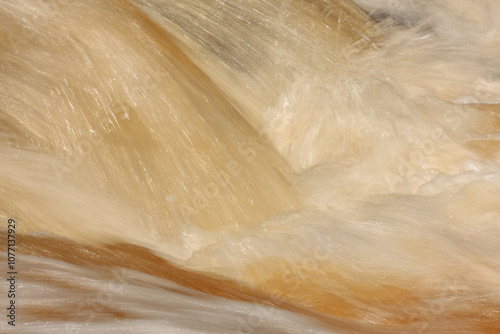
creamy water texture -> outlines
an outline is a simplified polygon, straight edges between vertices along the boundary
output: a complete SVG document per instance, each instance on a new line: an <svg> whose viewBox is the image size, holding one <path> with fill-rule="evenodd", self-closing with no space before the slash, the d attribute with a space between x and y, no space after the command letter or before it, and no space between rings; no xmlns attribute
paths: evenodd
<svg viewBox="0 0 500 334"><path fill-rule="evenodd" d="M182 0L0 0L0 237L2 245L2 333L50 333L500 333L500 33L499 0L354 0ZM16 327L8 324L7 238L9 218L16 221Z"/></svg>

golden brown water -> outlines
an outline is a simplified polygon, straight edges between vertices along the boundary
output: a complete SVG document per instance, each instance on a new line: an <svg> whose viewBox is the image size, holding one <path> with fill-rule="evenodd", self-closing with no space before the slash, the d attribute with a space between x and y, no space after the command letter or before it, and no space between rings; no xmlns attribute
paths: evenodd
<svg viewBox="0 0 500 334"><path fill-rule="evenodd" d="M282 1L54 0L16 1L0 0L0 194L1 241L7 248L9 218L16 221L17 316L15 329L3 315L0 331L27 333L100 332L170 333L497 333L500 329L500 147L499 143L500 41L495 15L500 13L499 1L370 2L294 0ZM7 253L2 253L2 277L8 277ZM0 302L4 310L11 300L4 295Z"/></svg>

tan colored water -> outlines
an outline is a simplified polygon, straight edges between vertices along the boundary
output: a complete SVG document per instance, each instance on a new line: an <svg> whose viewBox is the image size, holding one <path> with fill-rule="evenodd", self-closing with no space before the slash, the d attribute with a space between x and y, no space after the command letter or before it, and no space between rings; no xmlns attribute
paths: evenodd
<svg viewBox="0 0 500 334"><path fill-rule="evenodd" d="M0 1L0 197L1 241L7 248L7 220L16 220L17 316L15 331L22 333L102 332L168 333L497 333L500 329L500 147L499 143L500 69L499 1L444 1L270 1L66 0ZM13 331L4 315L0 330ZM1 297L0 304L8 306L9 298Z"/></svg>

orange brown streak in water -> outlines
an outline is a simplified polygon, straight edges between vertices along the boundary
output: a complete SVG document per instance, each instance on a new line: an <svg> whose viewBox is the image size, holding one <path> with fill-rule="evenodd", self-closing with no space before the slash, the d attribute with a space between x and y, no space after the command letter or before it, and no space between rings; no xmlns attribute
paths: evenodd
<svg viewBox="0 0 500 334"><path fill-rule="evenodd" d="M441 313L437 315L433 312L431 304L440 293L428 288L418 287L417 282L409 290L398 287L398 282L412 281L410 277L390 277L378 282L377 274L362 275L358 274L354 279L342 274L353 272L348 267L333 265L334 269L321 268L322 274L312 271L308 272L302 268L292 268L282 263L273 262L268 268L268 272L273 271L269 268L287 268L274 273L271 278L263 281L258 277L259 273L249 268L247 272L255 282L259 282L257 288L264 292L272 291L272 295L309 308L319 312L349 319L358 320L366 318L366 314L371 313L376 309L386 316L377 318L378 323L386 325L390 328L397 326L418 331L425 327L430 334L434 330L468 329L472 333L498 333L498 320L493 315L498 313L498 305L493 303L483 304L466 305L466 310L460 310L460 306L455 304L446 304L440 300L436 302L445 306ZM465 300L468 295L456 295L457 300ZM291 277L282 272L295 273ZM453 328L447 328L451 323Z"/></svg>
<svg viewBox="0 0 500 334"><path fill-rule="evenodd" d="M242 284L222 277L189 271L181 268L155 255L149 250L139 246L121 243L106 245L100 248L76 243L58 238L26 235L19 235L19 243L23 245L19 250L19 254L49 258L75 265L79 267L94 271L104 277L111 277L110 268L120 267L169 280L181 286L212 295L233 300L267 305L311 317L331 328L349 328L354 333L366 333L369 327L371 333L393 333L381 325L379 329L373 325L367 326L338 318L296 305L287 300L272 297L268 293L257 291ZM26 308L27 313L40 319L51 320L82 320L80 315L61 314L62 307L48 307L44 305L34 308ZM117 317L131 319L127 314L107 307L103 312ZM6 231L0 231L0 238L6 238ZM103 317L96 317L93 321L102 321ZM84 318L90 321L88 314ZM37 278L29 277L30 281ZM63 309L68 309L66 304Z"/></svg>
<svg viewBox="0 0 500 334"><path fill-rule="evenodd" d="M351 333L401 333L396 330L388 329L400 325L409 325L413 327L426 322L430 317L410 315L402 310L399 318L393 318L386 323L389 327L372 325L368 327L355 322L330 317L330 315L356 319L353 305L349 306L346 298L342 300L332 294L323 294L324 286L314 285L312 281L303 280L295 293L283 294L278 298L269 295L268 291L274 291L283 287L283 283L275 283L275 290L271 284L261 287L262 291L258 291L239 283L222 277L189 271L181 268L155 255L145 248L128 244L105 245L101 248L75 243L57 238L20 235L19 239L23 247L19 250L21 254L46 257L65 262L90 270L94 270L104 277L111 276L110 268L121 267L172 281L182 286L212 295L229 299L272 306L308 316L313 317L330 328L348 328ZM484 305L469 312L446 312L440 316L440 320L447 320L454 324L461 323L462 328L468 328L478 333L497 334L498 320L484 316L494 313L495 305ZM417 292L395 290L389 286L383 286L378 291L351 283L347 290L352 299L360 298L377 307L376 299L380 303L395 304L414 303L418 304ZM82 318L81 314L68 315L62 312L67 306L55 307L45 306L26 308L27 314L46 320L90 320L88 315ZM109 317L133 319L133 316L107 306L102 308L102 314L91 321L103 321ZM319 294L323 296L325 302L315 307L316 299L306 303L300 296L305 295L310 296ZM340 275L331 274L331 282L342 279ZM0 238L6 238L6 233L1 231ZM310 304L310 309L299 305ZM304 289L312 290L304 293Z"/></svg>
<svg viewBox="0 0 500 334"><path fill-rule="evenodd" d="M134 319L138 318L128 313L127 313L114 309L103 304L97 302L93 305L93 309L97 311L92 313L91 316L82 312L78 312L81 304L66 304L58 306L46 305L35 307L23 307L23 314L34 318L40 321L69 321L102 322L108 321L111 319ZM75 310L77 311L70 311Z"/></svg>
<svg viewBox="0 0 500 334"><path fill-rule="evenodd" d="M341 266L335 266L335 270L322 268L322 275L317 272L291 268L284 264L274 263L274 268L287 267L286 272L296 274L289 277L282 272L278 272L271 278L259 283L257 287L263 291L273 291L273 295L277 295L299 305L305 305L319 312L351 319L359 319L363 317L366 310L360 307L359 303L384 310L395 316L384 322L388 324L407 324L422 320L408 317L400 310L394 310L401 305L412 307L422 306L423 301L420 295L421 291L411 291L400 288L394 285L381 283L377 284L365 283L374 281L374 277L359 277L355 281L341 274L350 272L350 270ZM259 282L259 273L254 273L250 268L247 273L252 276L254 281ZM287 281L285 286L282 282ZM334 292L332 287L336 287Z"/></svg>

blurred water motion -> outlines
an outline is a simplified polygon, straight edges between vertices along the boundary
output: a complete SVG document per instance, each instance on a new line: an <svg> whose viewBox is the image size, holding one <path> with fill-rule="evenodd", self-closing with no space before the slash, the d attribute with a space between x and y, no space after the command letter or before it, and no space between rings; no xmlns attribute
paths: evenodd
<svg viewBox="0 0 500 334"><path fill-rule="evenodd" d="M4 332L72 333L498 333L500 329L500 29L498 0L472 1L270 0L129 0L0 0L0 197L1 241L7 250L9 218L16 222L16 327L10 326L7 309L0 326ZM2 277L8 273L7 252L2 253ZM4 311L10 302L5 295L0 302ZM8 280L2 279L2 291L9 291Z"/></svg>

